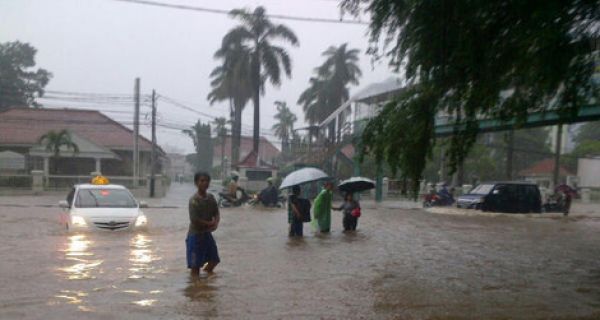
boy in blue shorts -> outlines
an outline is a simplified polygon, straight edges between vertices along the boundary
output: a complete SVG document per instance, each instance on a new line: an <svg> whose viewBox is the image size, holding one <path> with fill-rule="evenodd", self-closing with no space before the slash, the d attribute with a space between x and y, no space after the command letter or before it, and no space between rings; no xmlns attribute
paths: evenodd
<svg viewBox="0 0 600 320"><path fill-rule="evenodd" d="M216 201L213 195L207 192L211 178L209 174L205 172L197 172L194 177L194 183L197 188L197 192L190 198L189 205L189 213L190 223L186 241L186 250L187 264L193 277L199 277L201 267L205 272L212 273L215 267L220 261L217 248L216 243L211 233L217 229L220 219L219 209Z"/></svg>

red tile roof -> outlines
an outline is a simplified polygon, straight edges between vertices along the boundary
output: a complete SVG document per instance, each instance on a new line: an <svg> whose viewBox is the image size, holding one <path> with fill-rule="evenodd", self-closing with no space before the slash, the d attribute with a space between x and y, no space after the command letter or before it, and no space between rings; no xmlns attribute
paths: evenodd
<svg viewBox="0 0 600 320"><path fill-rule="evenodd" d="M0 113L0 145L35 145L40 137L50 131L66 129L96 144L110 149L127 150L133 149L133 131L98 111L71 109L45 109L23 108L13 108ZM139 144L141 150L146 151L151 150L151 142L140 135Z"/></svg>
<svg viewBox="0 0 600 320"><path fill-rule="evenodd" d="M524 177L527 176L543 176L552 175L554 171L554 159L550 158L549 159L545 159L534 164L530 167L520 171L519 175ZM559 166L559 176L567 176L574 174L568 170L563 166Z"/></svg>
<svg viewBox="0 0 600 320"><path fill-rule="evenodd" d="M243 159L242 159L238 165L238 167L243 168L255 168L257 167L267 169L274 169L275 167L267 163L261 159L260 164L261 165L257 165L259 159L254 151L252 151Z"/></svg>
<svg viewBox="0 0 600 320"><path fill-rule="evenodd" d="M264 137L261 137L259 144L259 152L261 160L269 163L280 154L280 151L268 140ZM253 148L253 137L243 136L241 138L240 155L240 159L244 159L249 155ZM231 160L231 136L226 136L225 141L224 154ZM221 159L221 143L216 143L213 147L213 154L215 159Z"/></svg>

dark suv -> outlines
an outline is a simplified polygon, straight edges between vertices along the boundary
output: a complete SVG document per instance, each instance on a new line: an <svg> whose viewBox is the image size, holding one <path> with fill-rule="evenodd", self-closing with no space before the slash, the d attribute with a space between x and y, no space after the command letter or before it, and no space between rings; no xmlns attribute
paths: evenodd
<svg viewBox="0 0 600 320"><path fill-rule="evenodd" d="M532 182L512 181L498 182L483 183L474 188L467 194L460 196L457 201L457 207L464 208L480 209L483 211L487 211L511 213L541 213L542 207L541 195L538 186Z"/></svg>

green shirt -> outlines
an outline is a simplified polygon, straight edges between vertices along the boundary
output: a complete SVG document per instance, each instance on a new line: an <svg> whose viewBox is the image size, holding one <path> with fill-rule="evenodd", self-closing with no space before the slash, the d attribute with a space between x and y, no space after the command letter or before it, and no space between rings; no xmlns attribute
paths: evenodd
<svg viewBox="0 0 600 320"><path fill-rule="evenodd" d="M200 221L208 222L214 218L219 217L219 210L217 202L212 194L207 193L206 197L201 197L197 192L190 198L189 205L189 213L190 223L188 233L188 235L193 235L200 234L206 232L210 232L206 226L200 224Z"/></svg>

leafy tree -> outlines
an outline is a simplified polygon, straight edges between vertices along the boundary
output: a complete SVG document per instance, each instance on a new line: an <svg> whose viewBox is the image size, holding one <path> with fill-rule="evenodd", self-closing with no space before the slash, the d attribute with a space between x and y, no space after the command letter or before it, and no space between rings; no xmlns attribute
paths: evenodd
<svg viewBox="0 0 600 320"><path fill-rule="evenodd" d="M213 120L214 127L214 131L216 134L220 144L221 144L221 167L223 166L224 160L224 155L226 139L228 133L228 129L227 126L229 122L225 117L218 117Z"/></svg>
<svg viewBox="0 0 600 320"><path fill-rule="evenodd" d="M196 170L209 172L212 170L213 158L213 150L211 132L211 128L209 124L203 124L198 120L195 125L188 129L182 130L183 133L187 135L192 139L196 153L186 157L186 160L194 166Z"/></svg>
<svg viewBox="0 0 600 320"><path fill-rule="evenodd" d="M35 101L36 97L41 97L44 93L44 88L50 80L52 74L43 69L32 70L35 65L35 59L36 49L28 44L17 41L15 42L0 43L0 111L10 107L39 106Z"/></svg>
<svg viewBox="0 0 600 320"><path fill-rule="evenodd" d="M593 122L589 122L582 125L577 134L575 138L575 142L580 143L587 141L600 141L600 121Z"/></svg>
<svg viewBox="0 0 600 320"><path fill-rule="evenodd" d="M394 69L405 72L407 89L383 107L380 115L368 124L363 134L363 152L374 153L379 160L386 160L391 166L412 179L414 192L435 142L434 131L434 116L442 111L455 119L455 133L451 139L447 153L453 170L462 162L476 140L479 117L492 117L504 120L517 119L517 127L523 123L529 111L544 111L551 107L558 109L563 119L572 116L581 105L588 103L591 97L598 94L598 88L591 80L593 69L593 38L597 37L598 5L597 0L531 1L510 0L498 1L446 1L346 0L342 3L343 9L356 13L364 8L371 17L370 33L373 46L368 50L376 57L386 56ZM380 46L381 37L386 45Z"/></svg>
<svg viewBox="0 0 600 320"><path fill-rule="evenodd" d="M358 65L359 57L358 59L359 49L347 49L347 42L337 47L331 46L322 54L325 58L323 64L315 69L315 76L309 80L309 87L303 92L299 98L298 103L302 105L306 118L310 124L320 123L324 120L343 103L349 98L349 93L348 84L358 85L362 73Z"/></svg>
<svg viewBox="0 0 600 320"><path fill-rule="evenodd" d="M47 152L52 152L52 157L56 162L60 157L61 148L66 148L67 150L71 150L75 153L79 153L79 148L77 144L73 142L72 137L69 131L65 129L61 129L63 130L57 131L52 130L43 135L38 139L38 143L44 146Z"/></svg>
<svg viewBox="0 0 600 320"><path fill-rule="evenodd" d="M294 132L293 130L294 124L297 120L296 116L287 106L286 102L280 101L276 101L275 104L277 109L277 113L274 117L278 122L272 126L276 136L280 138L282 142L282 153L288 153L290 150L289 146L290 138L293 136Z"/></svg>
<svg viewBox="0 0 600 320"><path fill-rule="evenodd" d="M231 16L242 22L226 34L223 40L224 45L240 43L250 51L249 61L252 90L252 97L254 110L253 151L258 152L260 137L260 94L265 92L264 82L268 80L273 85L278 87L281 83L281 75L282 71L291 78L291 59L285 48L272 44L278 40L288 42L296 47L299 42L294 32L285 25L272 23L267 16L264 8L260 5L252 12L241 9L235 9L230 12Z"/></svg>
<svg viewBox="0 0 600 320"><path fill-rule="evenodd" d="M212 89L207 98L211 104L220 101L229 100L230 104L230 116L232 124L232 138L231 153L232 157L231 162L233 166L239 162L241 137L242 111L252 95L252 89L250 77L250 51L239 41L228 41L223 43L221 48L215 52L215 58L221 60L222 63L213 70L210 75L212 79L211 84Z"/></svg>

